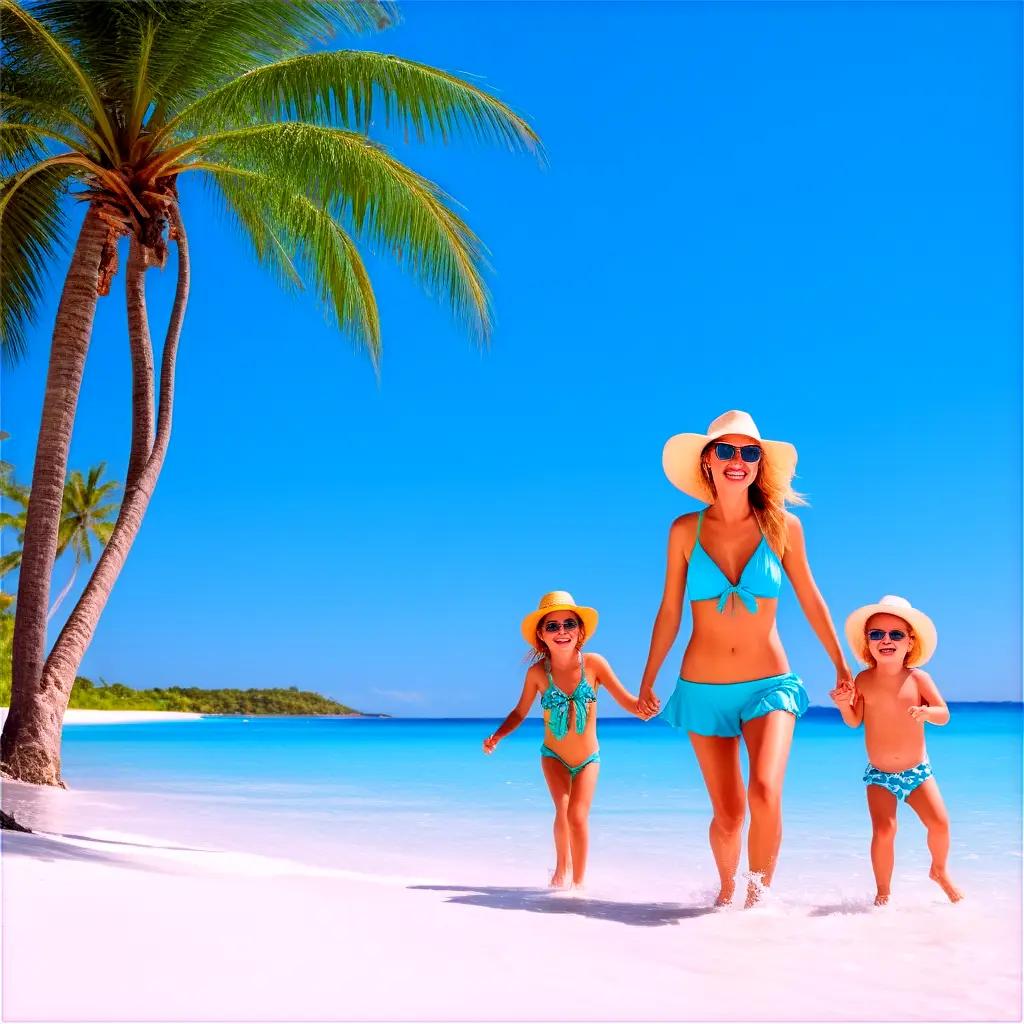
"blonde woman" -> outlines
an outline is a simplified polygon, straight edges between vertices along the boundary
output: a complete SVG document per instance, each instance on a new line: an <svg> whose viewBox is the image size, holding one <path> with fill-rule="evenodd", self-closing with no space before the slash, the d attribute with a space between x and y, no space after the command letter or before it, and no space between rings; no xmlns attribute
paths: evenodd
<svg viewBox="0 0 1024 1024"><path fill-rule="evenodd" d="M791 670L777 630L776 611L784 571L805 615L836 669L836 686L850 686L850 674L832 620L808 564L800 521L784 505L804 503L791 487L798 454L790 443L763 440L750 414L734 410L717 417L704 434L678 434L666 442L662 462L669 480L688 495L707 502L708 508L678 517L670 527L666 578L640 691L639 712L652 714L659 707L652 686L679 632L685 590L689 590L693 623L676 688L661 717L689 734L712 805L709 841L721 880L716 906L732 903L745 813L749 804L747 907L753 905L773 879L782 834L781 801L783 782L796 720L808 707L803 682ZM746 787L741 773L739 739L747 746L750 769Z"/></svg>

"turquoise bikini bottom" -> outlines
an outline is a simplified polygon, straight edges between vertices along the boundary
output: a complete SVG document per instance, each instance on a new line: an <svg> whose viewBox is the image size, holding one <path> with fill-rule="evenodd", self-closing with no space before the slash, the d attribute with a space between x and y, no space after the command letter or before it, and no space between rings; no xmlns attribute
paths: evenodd
<svg viewBox="0 0 1024 1024"><path fill-rule="evenodd" d="M674 727L705 736L736 737L741 735L741 726L751 720L778 710L786 711L798 718L803 715L808 706L807 694L799 677L791 673L736 683L700 683L679 679L676 688L659 717Z"/></svg>
<svg viewBox="0 0 1024 1024"><path fill-rule="evenodd" d="M599 750L595 750L592 754L579 764L575 766L570 765L546 744L542 744L540 750L541 756L555 759L568 769L571 779L574 779L577 774L590 764L600 762L600 754Z"/></svg>

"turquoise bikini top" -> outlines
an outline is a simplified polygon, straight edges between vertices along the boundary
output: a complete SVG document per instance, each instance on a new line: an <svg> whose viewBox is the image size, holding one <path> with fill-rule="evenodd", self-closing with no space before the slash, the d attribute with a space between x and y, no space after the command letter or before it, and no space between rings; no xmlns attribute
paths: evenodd
<svg viewBox="0 0 1024 1024"><path fill-rule="evenodd" d="M752 614L757 612L757 598L777 598L781 590L782 566L777 556L767 543L764 536L746 564L736 585L731 583L724 573L708 554L700 542L700 532L706 508L699 513L696 542L690 557L687 578L691 601L718 599L717 610L722 614L730 596L735 594Z"/></svg>
<svg viewBox="0 0 1024 1024"><path fill-rule="evenodd" d="M580 658L581 678L571 695L567 695L554 684L550 669L550 661L546 659L544 663L548 686L541 698L541 708L550 711L548 725L555 739L563 739L568 731L568 717L570 704L575 708L575 730L578 735L585 731L588 703L596 702L597 696L586 677L582 654Z"/></svg>

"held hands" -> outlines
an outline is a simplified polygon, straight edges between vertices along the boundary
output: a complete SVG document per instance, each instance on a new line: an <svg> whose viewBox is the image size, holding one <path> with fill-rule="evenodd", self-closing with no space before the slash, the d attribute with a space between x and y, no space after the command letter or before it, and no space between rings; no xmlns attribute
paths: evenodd
<svg viewBox="0 0 1024 1024"><path fill-rule="evenodd" d="M853 684L848 681L837 682L836 688L829 692L829 696L839 708L843 702L847 703L851 708L855 707L856 703L859 698L859 694Z"/></svg>
<svg viewBox="0 0 1024 1024"><path fill-rule="evenodd" d="M915 722L920 722L924 723L929 721L928 712L930 709L928 705L922 705L920 706L913 706L908 709L910 715Z"/></svg>
<svg viewBox="0 0 1024 1024"><path fill-rule="evenodd" d="M492 735L485 738L483 742L483 750L485 754L492 754L496 747L500 739Z"/></svg>
<svg viewBox="0 0 1024 1024"><path fill-rule="evenodd" d="M641 719L648 720L660 712L660 701L654 693L653 688L641 686L639 698L638 698L635 712Z"/></svg>

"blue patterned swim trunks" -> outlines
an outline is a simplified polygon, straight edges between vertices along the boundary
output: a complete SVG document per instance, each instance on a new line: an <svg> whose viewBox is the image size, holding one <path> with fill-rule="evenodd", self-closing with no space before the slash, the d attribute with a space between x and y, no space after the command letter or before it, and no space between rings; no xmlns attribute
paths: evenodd
<svg viewBox="0 0 1024 1024"><path fill-rule="evenodd" d="M900 800L904 800L924 782L934 775L930 762L926 760L914 767L900 772L885 772L878 769L868 763L863 778L863 782L868 785L876 785L884 787Z"/></svg>

